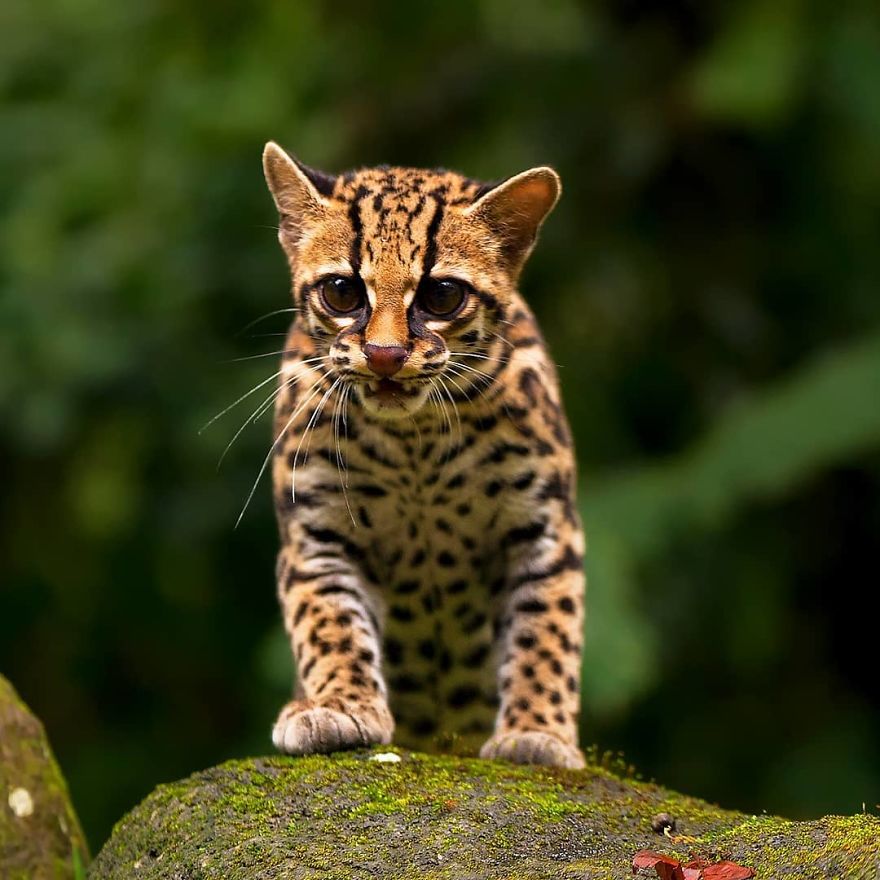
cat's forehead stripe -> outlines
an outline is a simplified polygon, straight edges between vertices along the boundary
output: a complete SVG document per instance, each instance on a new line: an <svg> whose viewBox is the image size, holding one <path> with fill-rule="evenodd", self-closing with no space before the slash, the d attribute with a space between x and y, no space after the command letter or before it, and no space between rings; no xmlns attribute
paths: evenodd
<svg viewBox="0 0 880 880"><path fill-rule="evenodd" d="M444 214L445 205L463 206L471 203L482 193L483 187L477 182L452 172L402 168L378 168L346 173L338 178L332 198L348 206L348 216L352 228L351 263L356 272L366 263L375 270L380 249L383 256L392 256L400 267L419 275L428 274L436 259L436 239Z"/></svg>

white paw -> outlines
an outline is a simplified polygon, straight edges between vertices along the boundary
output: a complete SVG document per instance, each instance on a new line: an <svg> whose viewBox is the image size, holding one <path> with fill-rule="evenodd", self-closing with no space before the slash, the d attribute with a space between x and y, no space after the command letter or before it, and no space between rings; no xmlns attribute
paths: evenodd
<svg viewBox="0 0 880 880"><path fill-rule="evenodd" d="M279 751L293 755L303 755L317 753L325 753L377 744L386 744L391 741L392 725L381 723L380 715L375 712L368 712L361 715L320 706L307 706L295 702L287 705L281 712L274 726L272 734L273 743Z"/></svg>
<svg viewBox="0 0 880 880"><path fill-rule="evenodd" d="M520 764L533 764L574 769L579 769L585 766L583 754L575 747L567 744L551 734L535 731L510 732L493 736L483 746L480 751L480 758L499 760L505 760Z"/></svg>

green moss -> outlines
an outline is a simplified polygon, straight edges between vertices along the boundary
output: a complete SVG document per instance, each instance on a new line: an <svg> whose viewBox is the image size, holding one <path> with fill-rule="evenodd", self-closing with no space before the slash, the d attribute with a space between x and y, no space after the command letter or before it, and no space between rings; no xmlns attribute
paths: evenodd
<svg viewBox="0 0 880 880"><path fill-rule="evenodd" d="M84 837L70 802L66 784L51 751L42 725L30 712L7 680L0 676L0 877L27 880L64 880L81 876L88 853ZM30 804L17 815L8 800L11 793L19 788Z"/></svg>
<svg viewBox="0 0 880 880"><path fill-rule="evenodd" d="M295 759L277 758L234 761L158 790L119 824L89 873L93 880L136 877L151 880L174 875L190 878L346 878L519 878L604 878L627 875L634 852L651 847L687 859L694 854L731 858L759 869L759 876L821 876L826 864L840 869L835 876L845 876L849 865L872 858L872 834L879 839L876 819L861 817L794 823L766 817L757 819L733 813L645 782L615 775L607 766L593 765L581 772L522 767L455 756L427 756L400 751L400 763L371 762L369 751ZM662 810L676 816L685 839L659 838L650 828L651 817ZM797 864L804 874L786 873L788 864Z"/></svg>

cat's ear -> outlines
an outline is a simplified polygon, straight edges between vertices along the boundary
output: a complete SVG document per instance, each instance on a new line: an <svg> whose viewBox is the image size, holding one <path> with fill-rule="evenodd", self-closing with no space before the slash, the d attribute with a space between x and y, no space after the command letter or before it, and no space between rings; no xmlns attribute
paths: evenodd
<svg viewBox="0 0 880 880"><path fill-rule="evenodd" d="M501 242L502 253L515 271L521 267L534 245L541 224L555 205L561 193L561 184L558 174L550 167L537 167L511 177L492 187L464 212L484 222Z"/></svg>
<svg viewBox="0 0 880 880"><path fill-rule="evenodd" d="M326 208L326 199L332 192L336 179L330 175L310 168L289 155L276 143L271 141L266 144L263 154L263 167L267 184L283 221L286 221L296 227L304 218L320 216Z"/></svg>

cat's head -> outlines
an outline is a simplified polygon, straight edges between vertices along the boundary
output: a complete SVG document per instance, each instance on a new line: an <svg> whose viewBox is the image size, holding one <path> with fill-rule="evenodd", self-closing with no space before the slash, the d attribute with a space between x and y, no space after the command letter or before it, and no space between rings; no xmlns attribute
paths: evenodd
<svg viewBox="0 0 880 880"><path fill-rule="evenodd" d="M495 184L482 184L452 172L388 167L370 168L334 176L304 166L273 143L268 143L263 154L266 179L280 215L279 239L290 264L295 305L300 309L300 323L313 338L324 370L352 385L363 407L376 417L391 419L412 415L433 397L480 385L504 330L518 275L535 242L540 225L559 197L561 182L552 168L535 168Z"/></svg>

